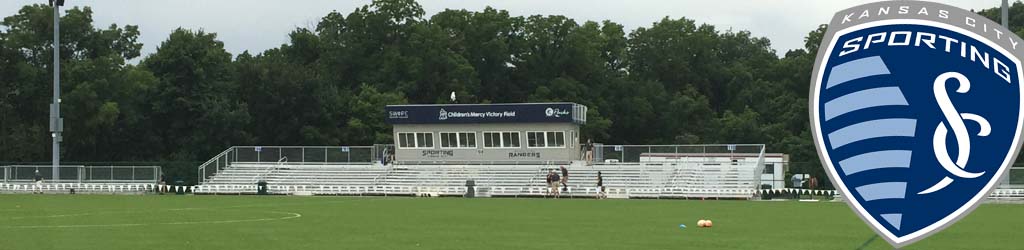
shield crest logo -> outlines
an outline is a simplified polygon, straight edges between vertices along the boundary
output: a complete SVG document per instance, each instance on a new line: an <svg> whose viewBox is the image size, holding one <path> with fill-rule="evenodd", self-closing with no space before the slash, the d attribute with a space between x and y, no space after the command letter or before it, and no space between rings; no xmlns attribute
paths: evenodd
<svg viewBox="0 0 1024 250"><path fill-rule="evenodd" d="M1019 37L997 24L974 13L947 5L916 1L886 1L857 6L837 13L823 38L812 73L809 108L812 132L819 156L831 180L857 215L895 247L907 245L945 228L969 213L1000 183L1019 152L1024 114L1021 56L1024 46Z"/></svg>

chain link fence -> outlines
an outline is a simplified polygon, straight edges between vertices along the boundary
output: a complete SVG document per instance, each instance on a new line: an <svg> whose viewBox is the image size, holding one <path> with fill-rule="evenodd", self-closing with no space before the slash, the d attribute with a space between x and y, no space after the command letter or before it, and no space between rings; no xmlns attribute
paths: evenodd
<svg viewBox="0 0 1024 250"><path fill-rule="evenodd" d="M294 146L240 146L229 149L229 154L235 154L229 157L232 162L277 162L285 159L290 163L305 163L309 164L324 163L368 163L375 160L374 146L320 146L316 147Z"/></svg>
<svg viewBox="0 0 1024 250"><path fill-rule="evenodd" d="M703 162L720 160L721 158L740 157L757 157L763 153L764 144L732 144L710 145L614 145L594 144L593 155L593 162L598 163L626 163L672 161L677 162L682 160ZM587 155L586 152L581 155Z"/></svg>
<svg viewBox="0 0 1024 250"><path fill-rule="evenodd" d="M60 173L59 179L55 182L68 183L156 183L159 179L161 171L161 167L157 166L104 166L82 165L63 165L59 167ZM34 181L37 175L49 182L53 182L53 169L51 165L8 165L0 167L2 169L4 182L27 182Z"/></svg>
<svg viewBox="0 0 1024 250"><path fill-rule="evenodd" d="M370 164L378 160L384 147L378 146L236 146L227 149L198 167L197 171L199 184L235 162L254 163L271 163L286 162L290 164Z"/></svg>

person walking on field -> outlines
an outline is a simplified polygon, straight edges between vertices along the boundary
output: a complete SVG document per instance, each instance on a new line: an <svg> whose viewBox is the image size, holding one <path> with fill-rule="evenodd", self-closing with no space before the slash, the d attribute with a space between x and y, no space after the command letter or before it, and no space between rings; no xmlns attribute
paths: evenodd
<svg viewBox="0 0 1024 250"><path fill-rule="evenodd" d="M602 199L606 198L605 188L603 184L603 179L601 171L599 171L597 175L597 184L598 192L597 197L598 199Z"/></svg>

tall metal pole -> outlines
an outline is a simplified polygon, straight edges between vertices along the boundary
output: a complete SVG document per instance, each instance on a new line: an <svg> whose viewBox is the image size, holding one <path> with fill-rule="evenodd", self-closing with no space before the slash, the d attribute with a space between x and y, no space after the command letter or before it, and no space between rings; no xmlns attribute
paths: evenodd
<svg viewBox="0 0 1024 250"><path fill-rule="evenodd" d="M1002 0L1001 11L1001 16L1002 26L1004 26L1004 28L1009 28L1008 23L1008 0Z"/></svg>
<svg viewBox="0 0 1024 250"><path fill-rule="evenodd" d="M1008 0L1002 0L1001 9L1001 23L1004 28L1010 32L1014 31L1009 27L1008 22L1008 10L1009 6L1008 4ZM1011 174L1006 174L1001 181L1001 185L1009 185L1010 183L1010 178ZM1014 171L1012 167L1010 171Z"/></svg>
<svg viewBox="0 0 1024 250"><path fill-rule="evenodd" d="M63 129L62 119L60 117L60 90L59 37L59 17L60 19L59 7L63 4L63 0L58 0L56 3L52 2L54 23L53 62L53 74L54 79L53 92L53 102L51 106L50 126L52 141L52 167L53 181L59 181L60 151L60 143L62 138L61 133Z"/></svg>

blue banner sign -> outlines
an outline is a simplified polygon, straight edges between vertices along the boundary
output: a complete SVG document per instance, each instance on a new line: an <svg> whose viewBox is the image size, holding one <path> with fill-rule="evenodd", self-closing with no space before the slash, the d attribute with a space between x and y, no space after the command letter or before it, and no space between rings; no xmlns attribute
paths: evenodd
<svg viewBox="0 0 1024 250"><path fill-rule="evenodd" d="M573 103L517 103L515 104L464 104L430 105L386 105L386 121L390 124L454 124L477 123L570 123L585 124L586 107L582 105Z"/></svg>

